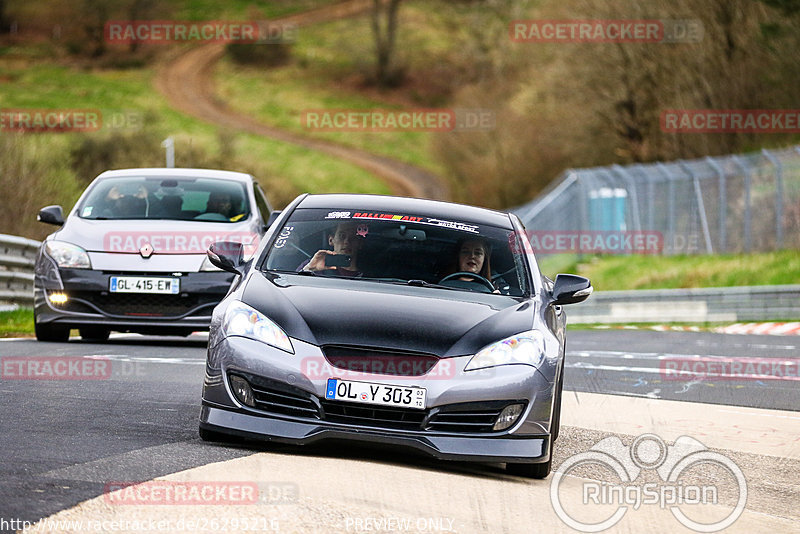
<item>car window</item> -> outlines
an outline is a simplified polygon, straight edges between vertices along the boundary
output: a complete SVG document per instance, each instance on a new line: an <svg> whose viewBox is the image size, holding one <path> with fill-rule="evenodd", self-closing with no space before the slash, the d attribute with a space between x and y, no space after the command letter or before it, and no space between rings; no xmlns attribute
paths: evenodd
<svg viewBox="0 0 800 534"><path fill-rule="evenodd" d="M260 264L264 270L352 278L378 282L437 287L458 290L521 296L529 294L528 271L524 249L515 245L514 230L467 221L449 220L411 213L388 213L347 210L298 209L293 212ZM311 269L318 251L327 251L341 257L333 260L329 268L318 263Z"/></svg>
<svg viewBox="0 0 800 534"><path fill-rule="evenodd" d="M258 184L255 184L255 198L256 204L261 216L262 221L266 223L269 219L272 210L266 197L266 196L261 188Z"/></svg>
<svg viewBox="0 0 800 534"><path fill-rule="evenodd" d="M236 222L247 219L251 211L244 183L211 178L171 177L121 177L104 179L95 183L78 208L78 216L88 219L161 219L224 222Z"/></svg>

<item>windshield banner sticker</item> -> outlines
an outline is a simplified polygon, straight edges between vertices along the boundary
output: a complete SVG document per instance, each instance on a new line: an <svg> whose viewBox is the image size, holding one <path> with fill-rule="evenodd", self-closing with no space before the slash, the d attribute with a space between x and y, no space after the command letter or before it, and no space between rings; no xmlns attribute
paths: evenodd
<svg viewBox="0 0 800 534"><path fill-rule="evenodd" d="M394 213L368 212L333 211L326 215L325 219L366 219L379 220L404 221L446 228L478 234L480 233L478 225L464 223L460 222L444 220L436 218L404 215Z"/></svg>

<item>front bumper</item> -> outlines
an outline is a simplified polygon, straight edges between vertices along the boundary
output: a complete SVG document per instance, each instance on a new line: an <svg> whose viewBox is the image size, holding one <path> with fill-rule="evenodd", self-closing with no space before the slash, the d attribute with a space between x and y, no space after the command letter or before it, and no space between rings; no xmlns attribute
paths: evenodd
<svg viewBox="0 0 800 534"><path fill-rule="evenodd" d="M338 427L245 414L205 405L203 405L200 417L200 426L205 429L244 437L297 445L305 445L328 439L343 439L409 447L443 460L495 462L530 463L546 462L550 456L550 436L510 438L509 436L498 437L451 436L434 434L420 435L362 427L358 428Z"/></svg>
<svg viewBox="0 0 800 534"><path fill-rule="evenodd" d="M59 269L47 277L37 276L34 292L34 303L36 322L43 324L56 324L79 328L83 326L103 326L113 330L149 333L188 332L208 329L213 308L227 293L235 276L225 272L149 273L120 271L116 272L78 269ZM109 293L109 280L111 276L127 276L175 277L180 279L180 293L176 295L157 295L134 293ZM61 305L50 301L49 295L55 292L65 294L69 300Z"/></svg>
<svg viewBox="0 0 800 534"><path fill-rule="evenodd" d="M524 365L507 365L484 371L463 372L470 356L443 359L423 376L391 376L351 372L330 367L319 347L293 339L295 354L289 354L248 338L230 337L219 340L213 330L209 347L200 426L207 430L258 439L301 445L327 439L348 439L411 447L441 459L465 461L537 463L549 461L551 444L550 428L553 386L534 368ZM375 405L358 405L325 399L325 392L328 378L422 387L427 390L426 409L419 425L394 420L390 422L368 420L368 416L346 418L347 406L358 409ZM494 407L523 402L526 407L517 421L507 430L493 431L490 424L479 431L436 422L439 414L455 415L461 407ZM242 405L232 394L228 378L230 374L256 378L255 386L270 384L296 407L293 411L261 402L254 408ZM442 373L440 366L449 369Z"/></svg>

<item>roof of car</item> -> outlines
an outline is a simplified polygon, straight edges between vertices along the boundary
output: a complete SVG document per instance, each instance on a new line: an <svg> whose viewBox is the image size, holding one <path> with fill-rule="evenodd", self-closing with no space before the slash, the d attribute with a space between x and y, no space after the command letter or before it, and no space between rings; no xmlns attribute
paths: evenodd
<svg viewBox="0 0 800 534"><path fill-rule="evenodd" d="M129 169L110 170L102 173L96 178L131 177L182 177L205 178L213 178L246 182L252 181L252 176L248 174L244 173L230 171L206 169L182 168L133 168Z"/></svg>
<svg viewBox="0 0 800 534"><path fill-rule="evenodd" d="M352 210L398 212L410 215L416 213L430 217L439 217L447 219L461 219L509 228L510 224L509 214L502 212L473 206L433 200L391 196L351 194L320 194L307 196L298 204L297 208L320 208L342 210Z"/></svg>

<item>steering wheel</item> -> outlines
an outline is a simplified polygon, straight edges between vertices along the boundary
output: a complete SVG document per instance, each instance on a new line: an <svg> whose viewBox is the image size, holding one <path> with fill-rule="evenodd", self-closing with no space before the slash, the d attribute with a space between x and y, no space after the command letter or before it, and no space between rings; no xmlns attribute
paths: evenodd
<svg viewBox="0 0 800 534"><path fill-rule="evenodd" d="M459 278L463 276L472 278L475 281L480 283L486 286L492 293L496 289L493 284L489 280L482 276L478 274L471 272L456 272L446 276L439 281L439 284L451 280L455 278Z"/></svg>

